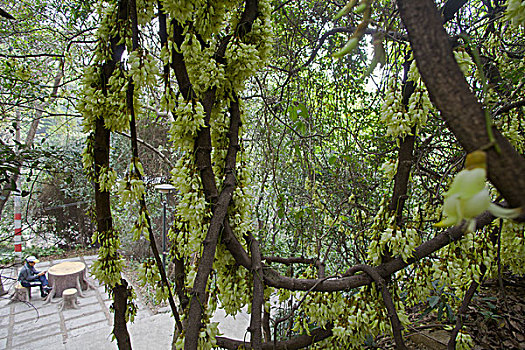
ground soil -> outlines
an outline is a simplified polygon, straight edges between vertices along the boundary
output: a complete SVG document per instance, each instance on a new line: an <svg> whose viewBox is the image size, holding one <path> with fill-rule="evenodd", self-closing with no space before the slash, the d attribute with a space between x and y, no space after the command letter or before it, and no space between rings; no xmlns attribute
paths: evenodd
<svg viewBox="0 0 525 350"><path fill-rule="evenodd" d="M508 274L505 274L500 281L491 279L484 282L477 292L469 305L467 314L464 320L464 329L472 338L474 343L473 350L491 350L495 349L516 350L525 350L525 277ZM422 334L422 338L428 338L428 347L424 341L416 343L408 340L406 345L411 349L419 349L424 350L429 349L446 350L449 336L444 330L453 328L455 323L447 321L445 316L439 321L435 312L422 316L426 305L414 309L408 317L412 320L417 320L414 326L407 330L406 334ZM395 349L392 338L378 338L376 344L382 349ZM445 337L440 336L445 332Z"/></svg>

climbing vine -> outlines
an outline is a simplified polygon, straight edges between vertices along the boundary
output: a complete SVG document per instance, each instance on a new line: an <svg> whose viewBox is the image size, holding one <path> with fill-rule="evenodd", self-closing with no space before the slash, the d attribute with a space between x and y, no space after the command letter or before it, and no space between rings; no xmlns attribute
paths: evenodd
<svg viewBox="0 0 525 350"><path fill-rule="evenodd" d="M403 348L402 328L409 326L408 310L420 304L443 302L452 321L470 287L497 273L497 250L502 250L501 262L514 272L523 273L523 229L518 223L503 222L498 247L493 215L516 219L522 214L523 202L520 196L513 197L495 164L508 167L513 150L523 151L522 118L498 117L504 105L493 102L501 93L495 84L487 84L495 75L485 74L481 61L498 41L487 34L486 50L473 50L474 41L458 32L451 53L448 41L445 55L436 44L436 57L446 57L456 80L452 87L464 84L461 94L471 97L466 120L446 109L455 101L441 102L442 82L433 80L450 74L430 74L424 60L433 58L419 46L411 27L389 17L391 2L349 1L342 10L333 4L326 5L335 17L325 15L318 5L311 5L312 24L305 25L281 8L272 9L268 0L128 1L98 3L97 12L100 18L93 64L84 72L80 110L87 139L82 163L99 193L117 196L121 205L134 210L133 238L149 240L155 259L145 261L141 271L141 283L155 285L157 301L169 301L176 321L174 345L178 349L236 348L239 343L220 337L217 323L209 322L219 306L232 316L246 306L252 316L249 330L252 348L262 348L262 328L266 344L282 342L285 323L288 335L319 348L358 348L380 336L392 336L399 347ZM148 190L137 144L136 122L152 107L161 108L174 160L170 180L177 190L173 224L168 233L171 261L178 264L176 281L168 281L156 247L150 215L146 206ZM111 225L98 230L92 240L100 244L99 259L94 265L94 275L111 289L121 284L120 235ZM106 155L98 155L102 134L107 141L113 133L129 132L132 152L125 172L119 175L109 162L109 140L105 145ZM355 86L374 74L378 62L391 73L373 102L367 105L371 93ZM273 50L298 54L283 67L266 74L258 74L267 66ZM288 31L281 29L282 38L273 35L272 15L291 22L290 27L305 34L287 42ZM342 24L329 34L350 33L345 46L310 29ZM505 18L519 29L521 7L509 0ZM368 35L372 35L373 63L359 61ZM472 338L459 327L457 348L471 346ZM483 153L484 161L463 167L463 156ZM125 319L133 319L132 292L127 292ZM290 307L277 311L270 300L286 301ZM493 203L501 192L511 210ZM299 185L278 182L286 176L297 178ZM487 115L510 141L505 140L487 121ZM143 33L158 26L158 40ZM302 49L293 48L292 40L302 41ZM288 258L270 256L281 253L295 255ZM287 264L286 268L269 266L274 263ZM406 9L399 0L403 21ZM253 162L255 156L265 157L265 161ZM443 6L442 15L448 17L448 7ZM494 187L487 187L487 174ZM387 137L377 138L378 130Z"/></svg>

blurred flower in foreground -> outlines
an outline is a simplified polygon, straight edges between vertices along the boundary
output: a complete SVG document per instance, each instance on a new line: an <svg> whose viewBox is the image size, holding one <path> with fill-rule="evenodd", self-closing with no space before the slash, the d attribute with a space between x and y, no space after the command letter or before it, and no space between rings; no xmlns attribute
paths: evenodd
<svg viewBox="0 0 525 350"><path fill-rule="evenodd" d="M485 185L486 177L486 153L482 151L476 151L467 155L465 169L459 172L454 179L449 189L444 195L445 198L443 208L443 220L436 224L437 227L444 227L453 226L460 223L463 219L467 220L467 232L474 231L476 225L474 218L487 210L497 217L508 218L514 218L520 215L522 208L512 209L503 208L492 203L490 197L489 192Z"/></svg>

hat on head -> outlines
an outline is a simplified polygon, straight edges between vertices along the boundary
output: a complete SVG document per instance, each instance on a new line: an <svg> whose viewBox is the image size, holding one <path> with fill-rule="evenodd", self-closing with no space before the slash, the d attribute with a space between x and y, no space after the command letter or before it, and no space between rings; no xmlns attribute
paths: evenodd
<svg viewBox="0 0 525 350"><path fill-rule="evenodd" d="M26 258L26 261L32 263L37 263L40 261L34 256L28 256L30 257Z"/></svg>

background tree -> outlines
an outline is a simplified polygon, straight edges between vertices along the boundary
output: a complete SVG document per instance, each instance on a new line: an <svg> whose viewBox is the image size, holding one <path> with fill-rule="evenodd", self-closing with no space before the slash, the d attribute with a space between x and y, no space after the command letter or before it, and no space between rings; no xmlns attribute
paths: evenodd
<svg viewBox="0 0 525 350"><path fill-rule="evenodd" d="M523 67L523 7L515 1L378 1L340 3L312 1L147 1L121 0L91 4L74 2L55 8L52 2L42 13L51 18L65 8L83 23L64 21L77 30L63 41L63 75L73 80L84 66L79 92L67 89L53 101L56 121L73 105L83 116L83 131L88 135L82 161L89 180L95 184L97 232L94 237L101 247L93 273L112 290L115 300L115 333L120 348L131 348L125 325L134 315L133 292L121 277L123 241L128 237L150 240L152 259L143 262L143 282L158 286L156 296L169 302L175 319L174 348L288 348L358 348L380 337L392 337L398 348L404 348L403 328L409 325L408 311L416 307L442 305L454 327L449 347L470 345L473 340L462 329L462 316L477 288L488 277L500 275L502 266L515 273L524 273L523 215L514 222L496 220L490 201L512 208L524 208ZM178 192L169 237L175 281L168 280L155 244L153 208L156 204L147 178L169 175ZM250 344L218 336L217 325L209 321L218 306L233 316L246 305L250 312ZM7 64L6 85L28 106L43 89L18 89L17 70ZM473 178L463 164L466 154L482 150L488 158L475 164L481 177ZM20 163L8 141L4 141L7 171ZM450 183L466 177L468 186L446 192ZM49 66L49 54L41 56L43 68ZM491 186L484 189L484 166ZM447 229L436 227L437 222L456 225ZM477 194L483 201L467 201ZM59 180L51 188L63 189Z"/></svg>

